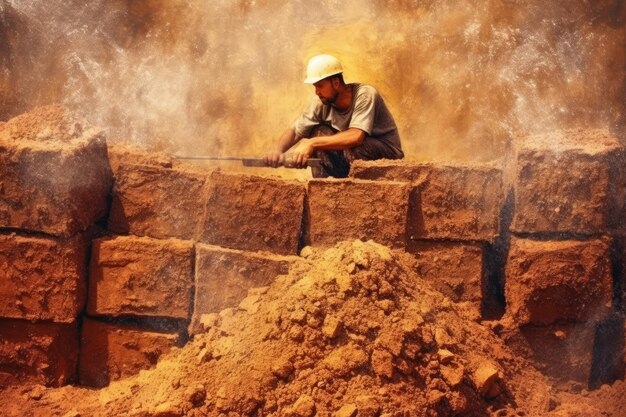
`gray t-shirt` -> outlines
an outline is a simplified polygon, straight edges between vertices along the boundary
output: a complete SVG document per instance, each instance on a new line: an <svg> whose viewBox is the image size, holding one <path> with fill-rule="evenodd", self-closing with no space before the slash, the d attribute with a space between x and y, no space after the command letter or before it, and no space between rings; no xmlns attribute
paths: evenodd
<svg viewBox="0 0 626 417"><path fill-rule="evenodd" d="M341 113L331 105L324 105L317 96L313 97L306 109L294 122L293 129L298 137L310 137L311 129L317 125L322 124L328 125L340 132L352 128L357 128L363 130L367 136L384 141L401 150L401 144L396 124L383 99L374 87L366 84L355 83L351 84L353 90L353 98L351 107L346 113Z"/></svg>

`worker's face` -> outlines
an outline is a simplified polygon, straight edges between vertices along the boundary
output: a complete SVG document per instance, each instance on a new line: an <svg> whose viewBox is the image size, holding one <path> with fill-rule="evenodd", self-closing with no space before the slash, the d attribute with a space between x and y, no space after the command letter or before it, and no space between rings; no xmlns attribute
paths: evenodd
<svg viewBox="0 0 626 417"><path fill-rule="evenodd" d="M315 93L324 105L333 104L337 100L338 94L337 88L333 82L333 78L325 78L313 84L315 89Z"/></svg>

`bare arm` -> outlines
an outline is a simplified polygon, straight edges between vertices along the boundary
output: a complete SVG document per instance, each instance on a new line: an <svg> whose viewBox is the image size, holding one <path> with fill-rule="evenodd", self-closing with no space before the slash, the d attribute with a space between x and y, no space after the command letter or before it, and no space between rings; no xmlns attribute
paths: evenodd
<svg viewBox="0 0 626 417"><path fill-rule="evenodd" d="M297 143L300 138L297 136L293 128L288 128L281 136L278 141L276 152L283 153Z"/></svg>
<svg viewBox="0 0 626 417"><path fill-rule="evenodd" d="M365 137L365 132L357 128L350 128L348 129L330 136L319 136L310 139L312 150L340 150L347 149L361 145Z"/></svg>
<svg viewBox="0 0 626 417"><path fill-rule="evenodd" d="M284 132L280 137L274 150L270 152L265 156L266 164L272 167L277 167L281 165L284 161L283 153L289 149L297 143L301 139L296 134L293 128L287 128Z"/></svg>
<svg viewBox="0 0 626 417"><path fill-rule="evenodd" d="M357 128L350 128L345 131L329 136L321 136L308 139L300 139L293 147L289 149L290 158L296 166L302 167L306 167L306 161L315 150L340 150L352 148L361 145L365 137L365 132Z"/></svg>

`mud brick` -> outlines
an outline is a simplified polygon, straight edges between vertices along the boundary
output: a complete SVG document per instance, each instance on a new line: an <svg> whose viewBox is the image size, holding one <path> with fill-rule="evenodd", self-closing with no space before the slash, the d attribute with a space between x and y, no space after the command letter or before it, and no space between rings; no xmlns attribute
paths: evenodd
<svg viewBox="0 0 626 417"><path fill-rule="evenodd" d="M373 240L379 243L394 247L404 247L410 187L408 183L388 181L372 181L348 179L338 180L331 179L309 181L308 190L309 216L308 221L308 240L311 245L331 246L342 240Z"/></svg>
<svg viewBox="0 0 626 417"><path fill-rule="evenodd" d="M267 251L285 255L297 253L303 215L305 192L304 186L296 182L255 176L214 172L211 176L204 220L200 237L200 242L236 249L255 251Z"/></svg>
<svg viewBox="0 0 626 417"><path fill-rule="evenodd" d="M485 249L483 244L471 243L420 241L412 241L407 246L407 251L414 254L417 260L416 269L419 276L428 281L438 290L455 302L468 302L479 316L483 299L483 278L485 271L484 263Z"/></svg>
<svg viewBox="0 0 626 417"><path fill-rule="evenodd" d="M624 151L617 138L604 130L579 130L556 131L546 135L526 137L514 144L514 175L515 211L511 230L526 233L553 232L588 234L602 233L624 222L624 183L623 179Z"/></svg>
<svg viewBox="0 0 626 417"><path fill-rule="evenodd" d="M518 238L512 238L506 269L506 280L505 287L507 306L507 314L519 323L548 324L563 320L576 321L599 320L611 312L613 295L611 266L608 239L573 240L557 241L540 241Z"/></svg>
<svg viewBox="0 0 626 417"><path fill-rule="evenodd" d="M87 128L85 124L74 119L60 107L48 106L14 118L0 127L0 227L22 229L67 237L83 231L106 214L108 196L111 186L111 174L107 158L107 149L103 133L97 129Z"/></svg>
<svg viewBox="0 0 626 417"><path fill-rule="evenodd" d="M156 364L160 356L178 344L179 335L175 333L165 333L150 331L132 326L106 323L86 318L83 322L81 340L81 352L79 368L80 384L97 387L107 386L109 382L137 374L140 370L150 368Z"/></svg>
<svg viewBox="0 0 626 417"><path fill-rule="evenodd" d="M201 219L205 201L208 173L186 169L171 169L157 166L121 164L118 168L115 184L108 228L115 233L162 238L172 237L182 239L193 239Z"/></svg>
<svg viewBox="0 0 626 417"><path fill-rule="evenodd" d="M93 241L90 271L90 280L87 312L93 316L103 315L110 316L152 316L187 319L189 315L193 283L194 251L193 242L173 239L161 240L146 237L118 236Z"/></svg>
<svg viewBox="0 0 626 417"><path fill-rule="evenodd" d="M21 384L26 382L42 384L48 386L61 386L76 380L77 372L79 341L77 323L66 324L46 322L40 322L32 323L28 321L15 319L0 319L0 382L0 386L7 385Z"/></svg>
<svg viewBox="0 0 626 417"><path fill-rule="evenodd" d="M524 357L532 362L543 373L561 382L570 381L575 381L585 384L589 384L593 371L595 338L596 334L596 325L592 323L581 323L577 324L568 323L559 325L537 326L525 326L509 335L504 335L507 344L515 353Z"/></svg>
<svg viewBox="0 0 626 417"><path fill-rule="evenodd" d="M120 165L125 164L152 165L167 168L171 168L173 164L172 158L166 154L161 152L152 152L127 144L120 143L116 144L110 144L107 146L108 152L108 157L112 172L115 178Z"/></svg>
<svg viewBox="0 0 626 417"><path fill-rule="evenodd" d="M499 216L503 201L503 179L502 170L488 166L453 166L428 163L418 163L407 161L356 161L352 164L350 175L355 178L378 180L408 181L416 186L411 195L411 204L409 210L409 232L414 238L425 239L439 239L492 241L499 233Z"/></svg>
<svg viewBox="0 0 626 417"><path fill-rule="evenodd" d="M196 333L200 330L199 325L202 314L217 312L229 307L236 307L246 296L250 288L267 286L271 284L278 275L288 273L289 266L300 258L293 256L286 256L242 251L222 248L210 245L198 244L196 258L196 275L195 279L196 287L193 318L190 328L191 333Z"/></svg>
<svg viewBox="0 0 626 417"><path fill-rule="evenodd" d="M81 235L68 239L45 237L21 236L14 234L0 235L0 317L29 319L30 320L49 320L57 322L73 322L79 314L85 303L85 294L87 259L87 243L85 238Z"/></svg>

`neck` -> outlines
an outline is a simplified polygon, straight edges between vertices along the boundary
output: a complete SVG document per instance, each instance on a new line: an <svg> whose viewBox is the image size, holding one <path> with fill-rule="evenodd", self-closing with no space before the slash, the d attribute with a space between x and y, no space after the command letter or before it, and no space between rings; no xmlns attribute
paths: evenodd
<svg viewBox="0 0 626 417"><path fill-rule="evenodd" d="M350 107L352 103L352 86L348 84L343 84L338 90L338 96L336 100L333 104L334 107L341 112L347 111Z"/></svg>

